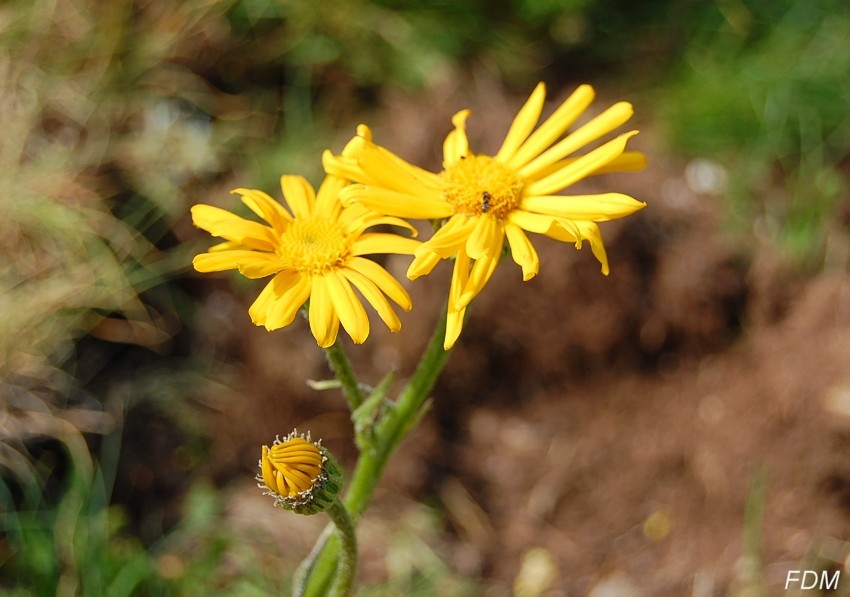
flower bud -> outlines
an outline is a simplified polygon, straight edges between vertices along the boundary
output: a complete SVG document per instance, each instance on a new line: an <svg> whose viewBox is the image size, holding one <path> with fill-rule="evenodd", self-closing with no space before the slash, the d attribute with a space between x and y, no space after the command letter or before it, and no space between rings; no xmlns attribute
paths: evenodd
<svg viewBox="0 0 850 597"><path fill-rule="evenodd" d="M300 434L295 430L283 439L277 438L271 447L263 445L260 463L261 474L257 476L258 486L267 490L266 494L274 497L276 506L302 514L314 514L325 510L333 504L342 486L342 473L338 464L330 453L322 446L320 441L313 442L308 434Z"/></svg>

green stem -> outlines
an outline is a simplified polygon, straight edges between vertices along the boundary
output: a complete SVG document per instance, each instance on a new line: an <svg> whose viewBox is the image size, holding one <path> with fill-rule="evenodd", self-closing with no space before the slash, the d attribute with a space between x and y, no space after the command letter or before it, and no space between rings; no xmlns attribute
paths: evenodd
<svg viewBox="0 0 850 597"><path fill-rule="evenodd" d="M357 542L354 524L347 508L337 499L328 511L327 511L337 528L341 550L341 557L337 569L336 579L330 594L336 597L347 597L352 588L357 566Z"/></svg>
<svg viewBox="0 0 850 597"><path fill-rule="evenodd" d="M324 350L330 367L338 381L341 383L342 390L352 412L364 402L364 395L358 383L350 362L346 354L338 339L334 344Z"/></svg>
<svg viewBox="0 0 850 597"><path fill-rule="evenodd" d="M437 326L411 378L396 401L375 429L375 451L365 450L360 454L347 491L345 504L355 520L365 511L387 462L397 446L415 425L422 411L423 405L434 386L451 353L443 348L446 326L446 313L444 309ZM337 566L339 543L334 535L324 540L323 536L302 566L307 572L302 586L304 591L297 594L306 597L322 597Z"/></svg>
<svg viewBox="0 0 850 597"><path fill-rule="evenodd" d="M372 452L366 451L360 455L346 495L346 505L355 516L359 516L367 507L385 465L397 446L418 420L424 403L433 388L451 353L443 348L445 334L446 318L444 312L434 333L421 358L413 375L392 407L378 425L375 431L377 449Z"/></svg>

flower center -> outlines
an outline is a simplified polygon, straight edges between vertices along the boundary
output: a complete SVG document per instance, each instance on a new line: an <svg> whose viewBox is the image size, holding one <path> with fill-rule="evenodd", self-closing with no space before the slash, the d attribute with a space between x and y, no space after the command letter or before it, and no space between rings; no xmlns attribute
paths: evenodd
<svg viewBox="0 0 850 597"><path fill-rule="evenodd" d="M342 225L337 221L314 218L298 219L290 223L281 235L277 252L287 265L288 269L314 274L322 273L339 266L348 255L351 244Z"/></svg>
<svg viewBox="0 0 850 597"><path fill-rule="evenodd" d="M441 173L443 184L442 194L444 199L454 206L456 213L472 216L483 214L490 214L499 219L504 218L520 204L523 188L523 181L516 173L505 165L486 155L469 155L465 159L461 159Z"/></svg>
<svg viewBox="0 0 850 597"><path fill-rule="evenodd" d="M290 497L307 490L311 488L321 472L323 457L318 448L310 442L300 437L295 437L290 440L274 444L270 449L264 446L263 453L264 465L268 462L271 466L263 466L263 473L264 481L269 488L281 495Z"/></svg>

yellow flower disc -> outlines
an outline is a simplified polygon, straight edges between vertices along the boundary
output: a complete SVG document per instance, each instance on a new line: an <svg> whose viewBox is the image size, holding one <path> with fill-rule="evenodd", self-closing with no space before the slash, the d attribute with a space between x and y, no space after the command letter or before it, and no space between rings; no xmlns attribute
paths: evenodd
<svg viewBox="0 0 850 597"><path fill-rule="evenodd" d="M522 197L523 183L513 170L488 155L468 155L447 168L440 174L443 184L442 198L454 207L456 213L472 216L488 213L499 219L503 219L520 204Z"/></svg>

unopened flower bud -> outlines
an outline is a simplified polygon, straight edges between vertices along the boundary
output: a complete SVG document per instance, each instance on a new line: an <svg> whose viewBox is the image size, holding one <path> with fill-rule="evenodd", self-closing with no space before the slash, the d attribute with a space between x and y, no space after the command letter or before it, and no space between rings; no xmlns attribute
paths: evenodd
<svg viewBox="0 0 850 597"><path fill-rule="evenodd" d="M336 499L342 485L342 473L338 464L326 448L322 447L320 441L312 441L309 434L303 435L294 431L282 439L277 438L271 447L263 445L260 463L261 474L256 477L260 487L267 489L267 494L274 497L276 505L300 514L314 514L325 510L331 506Z"/></svg>

